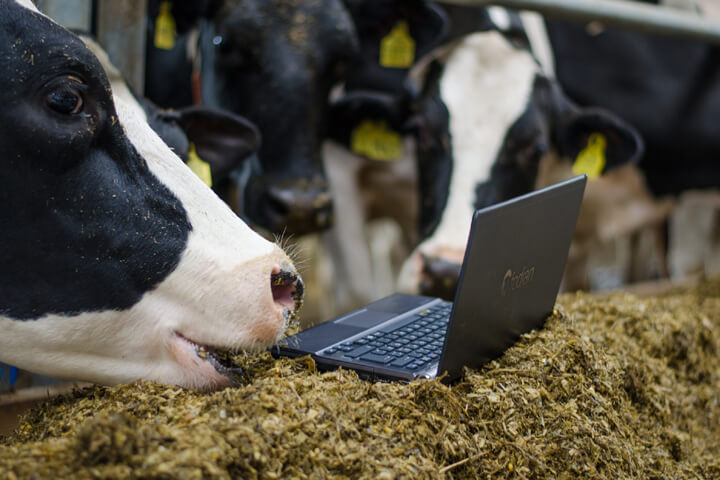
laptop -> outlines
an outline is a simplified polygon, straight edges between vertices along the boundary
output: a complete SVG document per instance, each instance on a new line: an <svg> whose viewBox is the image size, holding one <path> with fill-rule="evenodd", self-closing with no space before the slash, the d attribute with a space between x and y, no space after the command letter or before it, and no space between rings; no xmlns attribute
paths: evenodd
<svg viewBox="0 0 720 480"><path fill-rule="evenodd" d="M395 294L287 338L271 350L277 356L297 357L310 354L320 369L345 368L357 371L361 377L376 380L411 380L417 378L432 378L443 375L445 381L456 380L462 373L463 367L477 368L499 356L524 333L541 326L552 312L562 277L586 184L587 177L583 175L477 211L473 215L470 233L454 302L426 296Z"/></svg>

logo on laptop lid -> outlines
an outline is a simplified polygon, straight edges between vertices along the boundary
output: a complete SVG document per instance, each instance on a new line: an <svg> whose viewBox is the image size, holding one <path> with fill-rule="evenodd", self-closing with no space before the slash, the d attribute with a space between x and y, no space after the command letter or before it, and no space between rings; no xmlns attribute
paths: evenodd
<svg viewBox="0 0 720 480"><path fill-rule="evenodd" d="M501 291L502 296L506 296L516 290L523 288L531 282L534 276L535 270L534 266L529 267L525 266L518 272L513 272L511 268L507 270L502 280Z"/></svg>

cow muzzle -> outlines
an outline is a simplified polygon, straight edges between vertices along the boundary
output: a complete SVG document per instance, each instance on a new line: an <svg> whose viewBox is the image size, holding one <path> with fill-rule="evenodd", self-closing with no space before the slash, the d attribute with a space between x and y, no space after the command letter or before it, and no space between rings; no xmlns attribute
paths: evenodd
<svg viewBox="0 0 720 480"><path fill-rule="evenodd" d="M243 309L237 312L253 317L238 328L233 328L234 322L226 323L224 327L216 323L212 329L207 328L211 321L195 322L190 326L176 328L169 349L185 373L186 377L196 380L180 382L205 391L240 384L245 381L244 373L238 365L237 355L242 351L263 349L277 341L282 335L287 325L296 319L303 302L304 284L294 268L283 254L273 255L275 261L257 273L263 277L265 285L257 290L257 294L249 304L244 302L248 309L254 309L252 314ZM216 322L219 317L213 316ZM253 276L253 281L259 277Z"/></svg>
<svg viewBox="0 0 720 480"><path fill-rule="evenodd" d="M420 279L420 294L429 296L438 297L451 301L454 300L460 274L461 264L439 257L422 255L422 263Z"/></svg>
<svg viewBox="0 0 720 480"><path fill-rule="evenodd" d="M332 201L326 181L319 179L308 180L302 179L280 184L270 184L261 197L260 216L257 223L275 233L281 233L301 235L325 230L332 225Z"/></svg>

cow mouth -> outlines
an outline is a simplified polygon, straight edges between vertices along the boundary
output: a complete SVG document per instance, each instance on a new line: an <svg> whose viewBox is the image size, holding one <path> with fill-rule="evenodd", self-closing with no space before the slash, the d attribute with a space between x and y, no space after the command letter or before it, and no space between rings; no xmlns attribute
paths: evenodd
<svg viewBox="0 0 720 480"><path fill-rule="evenodd" d="M239 349L229 349L202 344L190 339L179 332L175 331L175 335L181 346L180 352L181 364L194 369L198 366L209 365L220 375L228 380L232 386L240 386L248 381L243 369L233 361ZM282 315L282 325L278 324L278 334L292 321L296 320L298 311L302 305L304 288L303 283L299 275L289 266L284 265L273 268L270 279L271 295L276 308L277 315ZM206 375L213 371L206 367L200 367Z"/></svg>
<svg viewBox="0 0 720 480"><path fill-rule="evenodd" d="M234 354L233 351L205 345L199 344L176 332L176 334L180 340L191 347L194 351L197 357L211 365L217 373L229 379L233 385L239 385L245 381L246 377L242 368L234 363L233 358Z"/></svg>

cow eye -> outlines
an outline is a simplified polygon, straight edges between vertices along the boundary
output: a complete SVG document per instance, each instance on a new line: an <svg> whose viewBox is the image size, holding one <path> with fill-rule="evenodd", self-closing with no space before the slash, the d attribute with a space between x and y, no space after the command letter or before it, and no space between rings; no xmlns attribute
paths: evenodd
<svg viewBox="0 0 720 480"><path fill-rule="evenodd" d="M68 85L61 85L55 87L48 92L46 99L48 107L58 113L66 115L76 114L82 111L84 104L83 97L78 89Z"/></svg>

